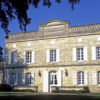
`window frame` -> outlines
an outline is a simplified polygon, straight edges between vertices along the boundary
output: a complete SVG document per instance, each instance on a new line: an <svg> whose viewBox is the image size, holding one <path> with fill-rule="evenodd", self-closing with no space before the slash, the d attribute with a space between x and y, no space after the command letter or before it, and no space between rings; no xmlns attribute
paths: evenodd
<svg viewBox="0 0 100 100"><path fill-rule="evenodd" d="M99 46L97 47L96 48L96 60L99 60L100 60L100 59L98 59L98 55L97 48L100 48ZM100 53L98 54L100 55ZM99 51L100 51L100 50L99 49ZM100 56L99 56L99 57L100 57Z"/></svg>
<svg viewBox="0 0 100 100"><path fill-rule="evenodd" d="M98 71L97 74L98 85L100 85L100 71Z"/></svg>
<svg viewBox="0 0 100 100"><path fill-rule="evenodd" d="M27 73L26 74L26 85L29 86L31 85L31 73ZM28 84L28 80L29 81L29 84ZM29 75L28 77L27 75L29 74ZM29 76L29 78L29 80L28 79Z"/></svg>
<svg viewBox="0 0 100 100"><path fill-rule="evenodd" d="M11 73L11 85L14 86L15 86L16 78L16 74L15 73ZM13 75L15 75L14 80L14 84L13 81Z"/></svg>
<svg viewBox="0 0 100 100"><path fill-rule="evenodd" d="M49 84L53 86L54 84L55 86L58 85L58 75L56 71L52 71L51 73L50 71L50 75L49 80L50 80ZM53 77L53 79L51 79L51 74ZM51 83L52 80L53 83ZM56 74L56 79L55 77ZM56 83L56 84L55 85L55 83Z"/></svg>
<svg viewBox="0 0 100 100"><path fill-rule="evenodd" d="M78 85L82 85L86 84L85 83L85 76L83 71L79 71L78 74ZM81 74L81 78L79 79L79 74L80 72ZM81 84L79 82L79 81L80 79ZM83 77L82 78L82 76L83 76Z"/></svg>
<svg viewBox="0 0 100 100"><path fill-rule="evenodd" d="M26 51L26 59L27 64L31 64L32 62L32 51ZM31 53L29 57L29 58L28 60L28 55L27 54L30 53ZM31 56L31 61L30 59ZM28 61L29 59L29 63Z"/></svg>
<svg viewBox="0 0 100 100"><path fill-rule="evenodd" d="M80 61L84 61L84 48L82 47L78 48L77 49L77 61L80 62ZM81 60L78 59L78 52L79 48L81 51L80 50L81 54L80 52L80 58ZM83 49L83 60L82 59L82 50L81 49Z"/></svg>
<svg viewBox="0 0 100 100"><path fill-rule="evenodd" d="M57 61L57 58L56 58L57 53L55 49L54 50L50 50L50 61L52 63L52 62L56 62ZM52 61L52 59L51 59L52 57L51 57L52 56L51 53L52 51L54 52L55 51L55 54L53 53L53 61ZM55 56L54 55L55 55ZM54 60L55 59L55 60Z"/></svg>

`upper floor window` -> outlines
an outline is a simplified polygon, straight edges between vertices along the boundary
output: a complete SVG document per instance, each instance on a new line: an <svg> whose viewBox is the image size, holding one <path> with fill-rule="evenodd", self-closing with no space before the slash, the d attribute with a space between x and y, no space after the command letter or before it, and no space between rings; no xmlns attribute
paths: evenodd
<svg viewBox="0 0 100 100"><path fill-rule="evenodd" d="M97 47L97 60L99 60L100 58L100 47Z"/></svg>
<svg viewBox="0 0 100 100"><path fill-rule="evenodd" d="M27 63L32 63L32 52L27 52Z"/></svg>
<svg viewBox="0 0 100 100"><path fill-rule="evenodd" d="M79 85L83 85L84 83L84 72L78 72L78 83Z"/></svg>
<svg viewBox="0 0 100 100"><path fill-rule="evenodd" d="M77 52L78 56L78 61L82 61L84 59L83 54L83 48L79 48L77 49L78 53Z"/></svg>
<svg viewBox="0 0 100 100"><path fill-rule="evenodd" d="M51 62L56 62L56 50L51 50Z"/></svg>

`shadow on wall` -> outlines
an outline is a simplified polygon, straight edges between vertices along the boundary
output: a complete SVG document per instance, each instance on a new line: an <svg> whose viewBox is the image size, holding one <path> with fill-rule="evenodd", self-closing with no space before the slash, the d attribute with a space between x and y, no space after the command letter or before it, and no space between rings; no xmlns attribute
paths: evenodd
<svg viewBox="0 0 100 100"><path fill-rule="evenodd" d="M6 78L7 74L8 73L12 73L10 74L17 73L18 73L18 78L21 78L22 76L23 71L24 73L24 68L27 72L28 70L29 65L27 63L23 63L23 52L19 52L18 50L14 50L14 48L11 49L5 48L5 52L4 65L4 81L5 79L4 83L7 83L7 76ZM9 64L8 65L9 61L9 59L11 63ZM9 57L9 53L11 53L10 55ZM21 81L19 84L21 85ZM17 53L18 54L15 53L16 51ZM16 54L17 56L18 57L15 56ZM25 59L26 61L26 56ZM11 77L10 78L11 80ZM11 81L10 82L11 84Z"/></svg>

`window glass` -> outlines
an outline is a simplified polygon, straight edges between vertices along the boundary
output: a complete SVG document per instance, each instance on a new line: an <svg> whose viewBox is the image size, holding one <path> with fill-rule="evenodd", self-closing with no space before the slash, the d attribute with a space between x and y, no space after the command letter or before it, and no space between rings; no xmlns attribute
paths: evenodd
<svg viewBox="0 0 100 100"><path fill-rule="evenodd" d="M77 52L78 56L76 57L78 57L78 61L84 60L83 49L84 48L80 48L77 50L78 54Z"/></svg>
<svg viewBox="0 0 100 100"><path fill-rule="evenodd" d="M100 84L100 70L98 73L98 84Z"/></svg>
<svg viewBox="0 0 100 100"><path fill-rule="evenodd" d="M32 53L31 52L27 52L27 63L31 63L32 61Z"/></svg>
<svg viewBox="0 0 100 100"><path fill-rule="evenodd" d="M51 50L51 62L55 62L56 60L56 50Z"/></svg>
<svg viewBox="0 0 100 100"><path fill-rule="evenodd" d="M97 58L99 61L100 57L100 47L97 47Z"/></svg>
<svg viewBox="0 0 100 100"><path fill-rule="evenodd" d="M84 83L84 72L78 72L78 83L79 85L83 85Z"/></svg>

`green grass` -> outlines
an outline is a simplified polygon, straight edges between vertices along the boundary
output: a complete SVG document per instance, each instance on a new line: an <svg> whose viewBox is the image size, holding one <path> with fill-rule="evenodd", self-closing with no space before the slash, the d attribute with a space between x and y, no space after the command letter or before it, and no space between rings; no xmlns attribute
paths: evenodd
<svg viewBox="0 0 100 100"><path fill-rule="evenodd" d="M46 100L53 100L51 99L50 99L51 95L53 98L57 98L58 97L58 99L56 100L63 100L59 98L60 95L61 96L70 98L70 100L72 99L73 100L72 97L74 98L74 97L78 99L76 100L81 100L79 99L84 100L95 100L95 98L99 98L100 100L100 93L68 93L56 94L58 93L50 94L45 94L35 93L29 92L31 93L27 92L29 93L21 93L7 92L0 92L0 100L24 100L22 99L27 100L34 100L32 99L37 100L39 100L37 98L45 100L43 99L44 98L49 98L49 99L44 99ZM40 97L44 97L42 98Z"/></svg>

